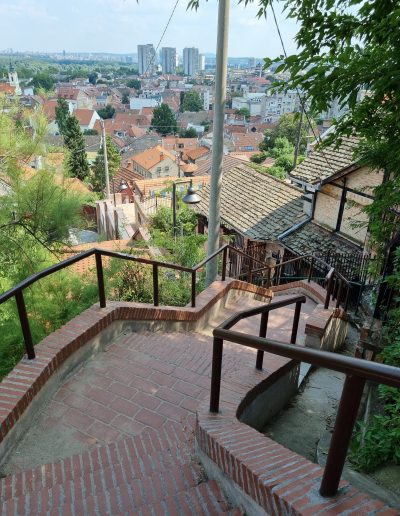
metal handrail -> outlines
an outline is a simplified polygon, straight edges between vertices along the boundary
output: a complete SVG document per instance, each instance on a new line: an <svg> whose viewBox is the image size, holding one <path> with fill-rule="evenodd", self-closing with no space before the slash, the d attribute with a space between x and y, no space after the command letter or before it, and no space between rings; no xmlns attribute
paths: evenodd
<svg viewBox="0 0 400 516"><path fill-rule="evenodd" d="M265 321L261 320L259 337L249 335L229 329L233 318L231 317L213 331L214 340L213 347L212 369L210 403L210 412L219 412L219 406L223 345L224 340L257 349L257 359L260 353L268 352L300 362L304 362L343 373L346 375L326 463L320 487L320 494L325 497L334 496L337 491L361 401L365 382L370 381L395 387L400 388L400 368L347 356L337 355L329 352L292 345L266 338ZM240 314L236 314L235 319L240 320Z"/></svg>

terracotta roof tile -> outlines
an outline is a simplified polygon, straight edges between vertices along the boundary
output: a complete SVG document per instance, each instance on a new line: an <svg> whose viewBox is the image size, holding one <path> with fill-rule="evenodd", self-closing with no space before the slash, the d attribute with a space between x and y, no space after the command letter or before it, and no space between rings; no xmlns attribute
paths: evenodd
<svg viewBox="0 0 400 516"><path fill-rule="evenodd" d="M175 157L171 154L164 148L160 146L157 146L150 149L144 151L138 154L132 158L132 162L136 163L140 166L147 170L149 170L162 161L167 158L170 158L171 160L175 160Z"/></svg>

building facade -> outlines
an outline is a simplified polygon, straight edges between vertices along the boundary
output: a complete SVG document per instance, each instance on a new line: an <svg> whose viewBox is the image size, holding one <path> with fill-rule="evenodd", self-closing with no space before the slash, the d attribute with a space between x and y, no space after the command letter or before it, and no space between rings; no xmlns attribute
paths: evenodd
<svg viewBox="0 0 400 516"><path fill-rule="evenodd" d="M161 50L161 62L162 72L166 74L176 74L176 48L170 47L163 47Z"/></svg>
<svg viewBox="0 0 400 516"><path fill-rule="evenodd" d="M138 67L139 75L152 75L154 72L156 64L155 61L155 50L153 44L147 44L143 45L138 45Z"/></svg>
<svg viewBox="0 0 400 516"><path fill-rule="evenodd" d="M198 48L193 47L189 48L183 48L183 66L184 74L191 77L195 77L198 73L199 69L199 52Z"/></svg>

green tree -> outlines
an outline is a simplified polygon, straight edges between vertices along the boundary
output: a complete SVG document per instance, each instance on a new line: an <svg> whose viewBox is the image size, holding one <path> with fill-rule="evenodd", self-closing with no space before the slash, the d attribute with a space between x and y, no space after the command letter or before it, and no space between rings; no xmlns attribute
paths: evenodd
<svg viewBox="0 0 400 516"><path fill-rule="evenodd" d="M98 73L94 71L90 73L89 72L88 77L89 83L95 85L97 81L98 77Z"/></svg>
<svg viewBox="0 0 400 516"><path fill-rule="evenodd" d="M60 134L64 136L66 128L66 124L68 119L70 115L69 109L67 101L63 98L58 98L57 101L57 105L55 109L56 119L57 124L60 132Z"/></svg>
<svg viewBox="0 0 400 516"><path fill-rule="evenodd" d="M267 129L264 133L264 139L259 146L261 151L265 151L274 147L275 145L275 141L280 138L285 138L295 147L298 137L300 119L298 113L288 113L281 116L276 126L271 129ZM299 154L304 154L307 144L307 136L311 131L307 123L302 123L299 146Z"/></svg>
<svg viewBox="0 0 400 516"><path fill-rule="evenodd" d="M98 135L98 131L94 129L85 129L83 132L84 135L87 136L91 136Z"/></svg>
<svg viewBox="0 0 400 516"><path fill-rule="evenodd" d="M141 84L140 80L136 79L131 79L126 82L127 87L137 89L135 90L140 90L141 88Z"/></svg>
<svg viewBox="0 0 400 516"><path fill-rule="evenodd" d="M181 109L183 111L197 112L203 110L203 103L199 93L193 90L184 93Z"/></svg>
<svg viewBox="0 0 400 516"><path fill-rule="evenodd" d="M90 181L94 191L99 192L103 191L105 187L105 177L104 154L103 144L98 152L91 171ZM108 166L110 181L114 178L120 167L121 163L121 157L117 149L110 136L106 136Z"/></svg>
<svg viewBox="0 0 400 516"><path fill-rule="evenodd" d="M45 90L45 91L49 91L53 90L55 82L51 75L45 72L37 72L33 77L31 83L34 86L35 92L41 88Z"/></svg>
<svg viewBox="0 0 400 516"><path fill-rule="evenodd" d="M236 115L244 116L246 120L248 120L250 116L250 112L248 108L239 108L241 109L236 109L235 112Z"/></svg>
<svg viewBox="0 0 400 516"><path fill-rule="evenodd" d="M122 97L122 101L121 99L122 104L129 104L129 98L128 94L125 93Z"/></svg>
<svg viewBox="0 0 400 516"><path fill-rule="evenodd" d="M158 107L155 108L153 112L153 117L151 123L151 129L153 129L163 136L170 134L175 134L178 128L176 118L172 110L168 105L163 103Z"/></svg>
<svg viewBox="0 0 400 516"><path fill-rule="evenodd" d="M180 137L185 138L197 138L197 132L195 128L191 127L180 131L179 134Z"/></svg>
<svg viewBox="0 0 400 516"><path fill-rule="evenodd" d="M114 108L109 104L107 104L104 108L97 110L97 112L102 119L109 119L113 117L115 113L115 108Z"/></svg>
<svg viewBox="0 0 400 516"><path fill-rule="evenodd" d="M67 168L71 176L79 178L81 180L85 180L89 174L89 167L86 152L84 138L80 128L78 119L74 116L69 116L66 121L64 139L65 146L68 148L67 164Z"/></svg>

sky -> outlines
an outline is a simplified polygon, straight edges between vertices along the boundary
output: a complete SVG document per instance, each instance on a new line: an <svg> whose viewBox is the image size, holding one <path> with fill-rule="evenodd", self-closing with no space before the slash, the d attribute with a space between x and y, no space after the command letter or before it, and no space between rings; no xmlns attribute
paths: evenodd
<svg viewBox="0 0 400 516"><path fill-rule="evenodd" d="M122 0L0 0L0 50L11 48L15 51L36 51L61 52L64 48L67 52L94 52L133 53L137 51L137 44L152 43L156 46L165 27L176 0ZM256 4L245 7L238 5L238 0L231 0L231 8L229 40L229 56L275 57L282 54L281 48L271 14L265 19L258 20L256 16L257 8ZM214 0L200 0L200 7L198 11L186 9L189 0L180 0L168 29L160 46L175 46L180 54L185 46L196 46L202 52L215 53L218 1ZM294 53L296 48L293 40L296 30L295 21L285 19L285 15L278 13L278 21L288 53ZM280 8L276 2L276 10Z"/></svg>

